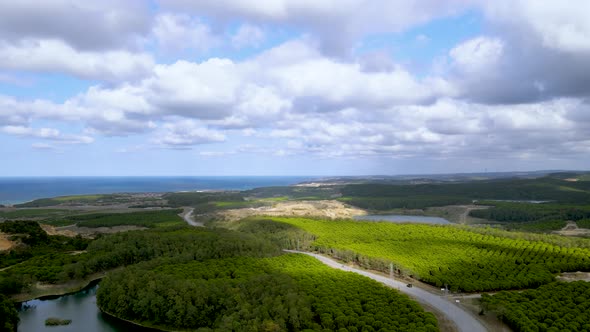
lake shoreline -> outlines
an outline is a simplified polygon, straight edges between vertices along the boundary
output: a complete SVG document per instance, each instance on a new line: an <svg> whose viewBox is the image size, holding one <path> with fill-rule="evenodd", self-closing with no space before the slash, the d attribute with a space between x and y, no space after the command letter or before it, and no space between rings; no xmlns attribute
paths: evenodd
<svg viewBox="0 0 590 332"><path fill-rule="evenodd" d="M172 332L177 330L167 330L160 327L149 326L130 320L122 318L119 317L102 309L97 304L97 308L101 311L102 314L108 316L109 318L117 320L141 329L142 332Z"/></svg>
<svg viewBox="0 0 590 332"><path fill-rule="evenodd" d="M48 300L77 293L91 287L99 283L101 279L105 277L107 272L96 274L89 278L79 281L72 281L62 284L50 285L51 289L41 289L36 286L32 286L36 288L30 292L16 294L11 296L12 300L20 304L34 300Z"/></svg>

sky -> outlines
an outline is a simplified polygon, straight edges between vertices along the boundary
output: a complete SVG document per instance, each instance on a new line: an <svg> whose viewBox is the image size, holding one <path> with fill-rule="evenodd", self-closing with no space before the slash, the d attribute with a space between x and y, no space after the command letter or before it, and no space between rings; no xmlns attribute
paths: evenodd
<svg viewBox="0 0 590 332"><path fill-rule="evenodd" d="M87 0L0 0L0 176L288 175L380 175L560 169L588 170L590 162L590 1L484 0L215 0Z"/></svg>

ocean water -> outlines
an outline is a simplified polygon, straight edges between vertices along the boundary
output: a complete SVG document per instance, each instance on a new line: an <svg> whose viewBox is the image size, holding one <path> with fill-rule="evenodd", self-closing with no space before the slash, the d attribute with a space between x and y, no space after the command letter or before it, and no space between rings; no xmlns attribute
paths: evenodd
<svg viewBox="0 0 590 332"><path fill-rule="evenodd" d="M314 177L293 176L213 176L209 177L0 177L0 204L15 204L42 198L70 195L142 192L166 192L208 190L244 190L261 187L290 185L309 180L313 181Z"/></svg>

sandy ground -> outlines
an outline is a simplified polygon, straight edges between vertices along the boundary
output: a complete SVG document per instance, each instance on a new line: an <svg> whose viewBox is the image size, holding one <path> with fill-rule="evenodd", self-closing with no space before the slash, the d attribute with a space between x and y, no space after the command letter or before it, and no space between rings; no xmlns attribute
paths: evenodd
<svg viewBox="0 0 590 332"><path fill-rule="evenodd" d="M0 251L8 250L15 246L16 244L15 242L11 241L8 239L8 235L3 233L0 233Z"/></svg>
<svg viewBox="0 0 590 332"><path fill-rule="evenodd" d="M252 216L290 216L313 217L319 217L333 219L348 219L360 215L367 215L366 211L349 206L341 202L333 200L322 200L318 201L291 201L279 202L271 206L265 206L257 208L253 208L233 209L220 212L221 216L228 220L237 220Z"/></svg>
<svg viewBox="0 0 590 332"><path fill-rule="evenodd" d="M558 231L554 231L551 233L553 233L566 236L579 236L590 235L590 229L578 228L577 224L576 223L572 221L568 221L567 225L562 229Z"/></svg>

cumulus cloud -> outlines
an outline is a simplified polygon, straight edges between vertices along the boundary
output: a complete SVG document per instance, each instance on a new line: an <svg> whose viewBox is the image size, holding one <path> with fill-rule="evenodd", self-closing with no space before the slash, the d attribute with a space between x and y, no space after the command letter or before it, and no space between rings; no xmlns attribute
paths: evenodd
<svg viewBox="0 0 590 332"><path fill-rule="evenodd" d="M484 74L495 69L502 57L504 48L504 42L498 38L478 37L464 42L453 48L449 53L453 61L453 65L460 71L464 71L470 74Z"/></svg>
<svg viewBox="0 0 590 332"><path fill-rule="evenodd" d="M590 22L587 17L590 10L590 3L583 1L573 3L553 0L544 1L526 0L513 1L505 0L498 1L485 1L484 7L488 16L492 21L505 25L517 27L526 31L530 35L539 40L544 47L569 53L590 53Z"/></svg>
<svg viewBox="0 0 590 332"><path fill-rule="evenodd" d="M587 98L590 94L590 71L585 69L590 67L590 24L587 16L590 11L589 3L578 3L574 4L555 1L531 1L527 0L511 1L493 1L479 2L490 27L487 34L462 43L449 52L449 57L452 64L451 78L461 87L463 97L470 100L492 104L504 103L517 104L543 101L563 97L574 97Z"/></svg>
<svg viewBox="0 0 590 332"><path fill-rule="evenodd" d="M174 122L170 122L163 125L161 131L153 141L153 143L164 146L176 148L186 148L194 145L217 142L222 142L226 139L225 135L217 131L206 128L198 122L193 120L182 120Z"/></svg>
<svg viewBox="0 0 590 332"><path fill-rule="evenodd" d="M94 79L110 81L132 80L146 75L154 65L154 61L151 55L142 53L132 53L125 51L111 51L99 52L78 51L59 40L29 40L21 41L15 44L0 41L0 68L41 72L64 73L86 79Z"/></svg>
<svg viewBox="0 0 590 332"><path fill-rule="evenodd" d="M61 104L46 101L22 102L11 101L14 108L21 111L13 113L43 118L85 122L90 129L109 135L123 135L155 128L154 122L163 121L172 116L203 121L220 128L253 128L277 122L297 113L328 113L354 109L382 108L397 105L424 104L453 92L453 88L446 80L431 78L417 79L402 67L397 66L386 72L367 72L359 62L345 63L324 56L310 45L300 41L287 43L260 55L242 62L214 58L198 63L181 60L167 65L156 65L149 76L137 81L109 87L95 86Z"/></svg>
<svg viewBox="0 0 590 332"><path fill-rule="evenodd" d="M109 82L96 85L64 101L24 100L0 95L0 133L52 142L34 143L33 148L42 149L65 142L90 143L95 135L131 135L142 132L150 137L146 143L120 151L143 151L156 147L188 149L207 144L224 145L219 151L211 147L197 153L208 158L236 154L258 154L272 156L311 155L327 158L356 158L363 157L425 159L475 158L524 159L564 158L590 152L590 71L588 14L583 5L575 8L552 1L423 1L411 3L406 1L368 2L359 0L331 1L259 1L223 0L214 2L170 0L159 3L167 12L154 15L151 26L144 12L118 14L126 4L109 3L110 14L93 14L97 26L87 34L101 36L95 46L85 45L76 32L63 32L58 25L44 32L40 27L51 22L40 13L39 25L19 25L3 31L0 10L0 68L26 71L59 72ZM446 47L440 71L416 75L411 68L394 61L389 50L377 50L346 57L365 36L377 33L398 32L477 4L487 20L479 35ZM296 32L301 36L242 59L222 58L223 49L255 48L273 41L270 35L277 28ZM196 54L186 49L205 53L215 48L217 57L193 59L177 59L157 65L147 51L154 45L173 54ZM38 125L43 119L85 125L84 133L74 135ZM81 17L103 6L99 4L80 4L74 9ZM144 52L134 47L146 36L151 39ZM123 34L109 42L101 39L117 29ZM112 31L100 26L112 15ZM52 0L56 12L67 2ZM15 14L19 5L1 3ZM408 39L411 44L425 42L427 38ZM247 136L249 144L241 144L240 139Z"/></svg>
<svg viewBox="0 0 590 332"><path fill-rule="evenodd" d="M144 37L149 31L151 23L151 19L145 2L138 0L121 1L111 0L73 2L68 0L47 0L42 2L31 0L21 0L17 1L3 0L0 3L0 38L10 42L18 42L24 39L58 39L76 49L90 51L129 48L137 48Z"/></svg>
<svg viewBox="0 0 590 332"><path fill-rule="evenodd" d="M202 52L207 51L218 46L222 43L220 38L213 33L208 25L201 22L197 19L191 17L185 14L169 14L161 14L156 17L153 29L153 33L159 45L164 49L170 51L175 51L187 49L193 49Z"/></svg>
<svg viewBox="0 0 590 332"><path fill-rule="evenodd" d="M205 14L222 21L230 21L243 19L252 21L272 24L293 26L318 37L323 51L329 54L346 54L357 39L371 33L399 32L411 27L428 21L434 18L450 15L466 7L466 0L450 0L446 1L428 0L416 2L410 2L401 0L379 1L348 0L344 1L330 0L323 1L297 0L268 0L255 2L242 0L199 1L177 0L160 1L160 5L165 8L190 12L200 15Z"/></svg>

